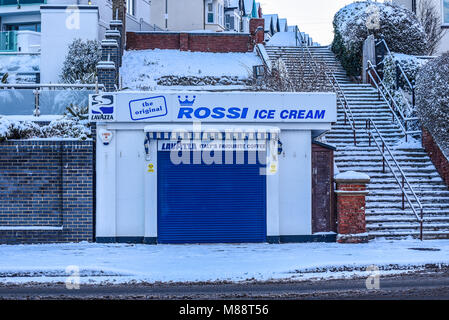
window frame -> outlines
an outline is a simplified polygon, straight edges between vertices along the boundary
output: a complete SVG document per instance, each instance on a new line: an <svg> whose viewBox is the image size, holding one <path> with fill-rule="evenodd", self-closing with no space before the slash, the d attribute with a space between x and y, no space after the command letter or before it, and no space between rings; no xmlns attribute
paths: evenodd
<svg viewBox="0 0 449 320"><path fill-rule="evenodd" d="M441 23L442 21L442 26L445 27L449 27L449 19L447 22L445 19L445 2L447 2L448 7L449 5L449 0L441 0L441 6L442 18Z"/></svg>
<svg viewBox="0 0 449 320"><path fill-rule="evenodd" d="M212 1L210 1L206 3L206 9L207 7L206 14L206 24L215 24L215 17L214 6L214 2ZM212 22L210 21L210 17L212 17ZM210 11L210 7L211 5L211 9Z"/></svg>

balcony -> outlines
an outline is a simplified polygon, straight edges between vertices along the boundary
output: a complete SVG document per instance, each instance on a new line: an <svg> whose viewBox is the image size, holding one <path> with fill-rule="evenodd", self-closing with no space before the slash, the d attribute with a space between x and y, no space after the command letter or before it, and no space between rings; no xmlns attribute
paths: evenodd
<svg viewBox="0 0 449 320"><path fill-rule="evenodd" d="M44 0L0 0L0 6L15 5L13 6L32 4L45 4L46 1Z"/></svg>
<svg viewBox="0 0 449 320"><path fill-rule="evenodd" d="M4 31L0 32L0 53L14 53L18 52L31 54L35 54L40 52L40 40L41 36L40 32L30 31L24 30L22 31Z"/></svg>
<svg viewBox="0 0 449 320"><path fill-rule="evenodd" d="M0 52L17 52L17 32L15 31L4 31L0 32Z"/></svg>

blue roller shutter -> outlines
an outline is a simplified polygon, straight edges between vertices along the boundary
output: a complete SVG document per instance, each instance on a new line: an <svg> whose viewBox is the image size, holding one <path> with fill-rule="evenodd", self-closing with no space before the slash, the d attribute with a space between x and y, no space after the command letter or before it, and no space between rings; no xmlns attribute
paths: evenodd
<svg viewBox="0 0 449 320"><path fill-rule="evenodd" d="M266 176L259 173L262 165L258 164L247 164L247 153L245 157L245 164L222 165L190 164L173 165L170 159L170 152L158 151L158 243L235 243L266 242Z"/></svg>

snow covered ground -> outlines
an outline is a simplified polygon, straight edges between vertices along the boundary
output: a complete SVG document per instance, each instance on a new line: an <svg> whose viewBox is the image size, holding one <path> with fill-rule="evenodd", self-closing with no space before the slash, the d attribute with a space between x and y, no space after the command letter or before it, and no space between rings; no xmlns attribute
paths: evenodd
<svg viewBox="0 0 449 320"><path fill-rule="evenodd" d="M66 268L72 265L80 267L81 283L171 282L178 282L267 280L297 280L315 278L338 278L354 276L367 276L366 266L377 265L380 269L382 274L408 272L422 268L426 264L445 265L449 264L449 240L435 240L427 241L409 240L395 241L377 240L366 244L314 243L273 245L267 244L214 245L158 245L96 244L83 243L77 244L21 245L0 245L0 283L64 282L67 276Z"/></svg>
<svg viewBox="0 0 449 320"><path fill-rule="evenodd" d="M156 89L158 80L163 77L175 76L176 77L194 77L198 78L211 77L221 78L222 77L229 77L241 79L247 79L252 75L253 65L262 65L262 62L256 53L251 52L247 53L217 53L195 52L188 52L176 50L163 50L157 49L152 50L126 51L123 58L123 65L121 69L121 73L124 87L132 89Z"/></svg>

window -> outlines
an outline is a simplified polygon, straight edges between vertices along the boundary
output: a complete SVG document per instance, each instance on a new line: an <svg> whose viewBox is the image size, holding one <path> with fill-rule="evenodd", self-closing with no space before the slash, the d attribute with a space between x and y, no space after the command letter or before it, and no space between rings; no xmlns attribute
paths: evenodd
<svg viewBox="0 0 449 320"><path fill-rule="evenodd" d="M135 6L134 1L136 0L126 0L126 5L127 13L131 15L135 16Z"/></svg>
<svg viewBox="0 0 449 320"><path fill-rule="evenodd" d="M5 25L6 32L7 31L33 31L40 32L41 30L41 24L39 23L28 23L24 24L15 24Z"/></svg>
<svg viewBox="0 0 449 320"><path fill-rule="evenodd" d="M443 0L443 24L449 26L449 0Z"/></svg>
<svg viewBox="0 0 449 320"><path fill-rule="evenodd" d="M235 30L235 19L233 15L226 14L225 17L225 25L226 29L231 31Z"/></svg>
<svg viewBox="0 0 449 320"><path fill-rule="evenodd" d="M213 3L211 2L210 1L207 5L207 22L210 23L214 23L215 18L214 17Z"/></svg>

